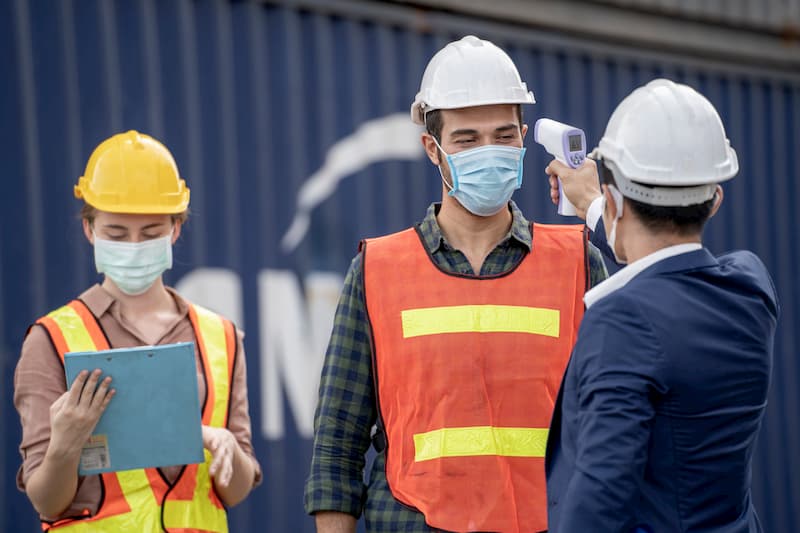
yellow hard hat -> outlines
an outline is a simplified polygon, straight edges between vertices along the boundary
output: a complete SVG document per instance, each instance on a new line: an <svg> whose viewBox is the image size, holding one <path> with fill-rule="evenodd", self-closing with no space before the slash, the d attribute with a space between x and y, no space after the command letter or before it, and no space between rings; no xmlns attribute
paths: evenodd
<svg viewBox="0 0 800 533"><path fill-rule="evenodd" d="M188 208L190 193L184 180L180 178L176 164L170 152L162 143L147 135L133 130L115 135L101 143L90 156L84 174L74 188L75 197L102 211L117 213L158 214L176 214L184 212Z"/></svg>

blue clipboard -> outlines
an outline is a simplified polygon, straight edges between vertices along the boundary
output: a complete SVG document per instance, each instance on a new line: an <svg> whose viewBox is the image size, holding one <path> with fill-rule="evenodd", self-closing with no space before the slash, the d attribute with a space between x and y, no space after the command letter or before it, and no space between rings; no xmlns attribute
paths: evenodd
<svg viewBox="0 0 800 533"><path fill-rule="evenodd" d="M102 369L103 376L112 376L111 388L117 389L82 452L78 475L88 475L134 469L201 463L204 459L194 342L155 346L148 346L91 352L74 352L65 354L65 368L68 388L82 370Z"/></svg>

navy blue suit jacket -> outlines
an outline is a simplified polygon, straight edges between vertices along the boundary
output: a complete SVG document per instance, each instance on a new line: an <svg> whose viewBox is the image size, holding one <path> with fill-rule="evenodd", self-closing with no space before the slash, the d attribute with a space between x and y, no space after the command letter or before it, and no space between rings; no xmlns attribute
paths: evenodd
<svg viewBox="0 0 800 533"><path fill-rule="evenodd" d="M546 453L549 531L553 533L620 533L639 528L656 533L693 531L734 533L761 531L750 495L751 459L767 398L778 309L776 291L762 262L750 252L734 252L717 258L704 249L667 258L644 270L624 286L588 308L556 402ZM602 242L602 225L597 231Z"/></svg>

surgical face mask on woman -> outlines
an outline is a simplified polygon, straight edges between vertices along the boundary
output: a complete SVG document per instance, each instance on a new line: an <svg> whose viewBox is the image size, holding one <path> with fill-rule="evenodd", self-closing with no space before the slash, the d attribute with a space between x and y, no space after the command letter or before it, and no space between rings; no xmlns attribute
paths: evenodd
<svg viewBox="0 0 800 533"><path fill-rule="evenodd" d="M169 235L140 242L125 242L100 239L94 233L94 249L95 263L98 273L105 273L123 293L133 296L146 292L161 275L166 270L172 267L172 230Z"/></svg>
<svg viewBox="0 0 800 533"><path fill-rule="evenodd" d="M439 150L445 155L449 167L452 180L452 186L445 181L440 165L439 170L443 181L449 190L449 195L456 198L463 207L475 215L484 217L494 215L507 205L514 191L521 187L523 176L523 159L526 149L511 146L487 145L447 155L434 136L434 141Z"/></svg>

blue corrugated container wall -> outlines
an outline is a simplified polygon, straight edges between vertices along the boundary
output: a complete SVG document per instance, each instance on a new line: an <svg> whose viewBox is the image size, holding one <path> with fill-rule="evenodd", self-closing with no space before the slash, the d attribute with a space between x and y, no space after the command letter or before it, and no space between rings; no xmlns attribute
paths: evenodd
<svg viewBox="0 0 800 533"><path fill-rule="evenodd" d="M756 2L749 0L704 1L688 0L589 0L594 2L622 6L652 12L657 12L697 20L705 20L715 23L723 23L741 27L766 29L777 32L797 32L800 27L800 0L760 0Z"/></svg>
<svg viewBox="0 0 800 533"><path fill-rule="evenodd" d="M726 186L726 205L709 226L706 244L716 252L746 247L760 254L772 272L783 302L772 387L753 474L754 496L766 531L783 532L800 528L800 371L796 358L799 234L795 230L800 172L796 159L800 145L800 78L795 74L766 71L652 51L631 49L452 15L421 14L407 7L340 1L325 10L246 2L126 0L0 1L0 64L5 65L0 91L0 153L3 193L0 197L0 299L1 393L0 532L34 531L38 526L28 499L14 487L20 430L12 403L14 370L25 328L37 317L70 299L96 280L89 246L81 235L72 189L92 149L110 134L132 128L152 134L170 146L192 191L192 219L176 250L175 266L167 280L191 288L190 274L204 273L231 282L233 300L217 302L245 328L254 444L265 473L264 483L230 513L232 531L312 532L312 522L301 510L310 452L309 425L329 308L299 305L299 314L290 315L303 282L310 302L317 279L341 280L360 238L398 230L419 220L440 191L438 173L419 153L397 158L376 153L361 167L339 173L343 180L310 212L309 234L290 252L280 242L293 220L299 189L326 161L329 149L337 145L355 158L364 135L347 147L345 140L367 120L386 125L394 113L406 114L427 60L443 44L469 31L494 40L510 52L538 99L527 118L548 116L585 127L590 143L596 143L614 106L636 86L662 75L694 85L717 105L741 162L741 174ZM524 187L515 196L528 215L540 221L556 222L542 170L548 158L529 138ZM308 353L291 353L291 343L276 348L267 334L285 335L288 327L300 338L316 335ZM278 307L294 320L264 312Z"/></svg>

